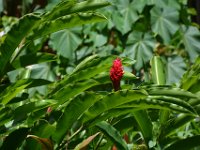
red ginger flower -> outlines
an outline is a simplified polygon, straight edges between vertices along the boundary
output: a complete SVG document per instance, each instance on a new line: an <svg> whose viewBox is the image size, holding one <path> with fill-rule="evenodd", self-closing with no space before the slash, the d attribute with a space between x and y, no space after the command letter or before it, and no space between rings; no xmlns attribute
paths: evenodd
<svg viewBox="0 0 200 150"><path fill-rule="evenodd" d="M115 91L119 90L120 88L120 81L124 73L122 65L120 58L118 58L114 60L113 63L112 68L110 70L110 77L112 81Z"/></svg>

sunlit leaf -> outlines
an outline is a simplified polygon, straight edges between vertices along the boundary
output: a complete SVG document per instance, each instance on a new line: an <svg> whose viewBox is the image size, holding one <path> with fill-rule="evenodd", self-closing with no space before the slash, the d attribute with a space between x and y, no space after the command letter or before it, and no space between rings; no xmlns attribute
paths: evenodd
<svg viewBox="0 0 200 150"><path fill-rule="evenodd" d="M161 85L165 84L165 79L164 68L161 58L157 56L154 56L151 60L151 69L153 82L156 84Z"/></svg>

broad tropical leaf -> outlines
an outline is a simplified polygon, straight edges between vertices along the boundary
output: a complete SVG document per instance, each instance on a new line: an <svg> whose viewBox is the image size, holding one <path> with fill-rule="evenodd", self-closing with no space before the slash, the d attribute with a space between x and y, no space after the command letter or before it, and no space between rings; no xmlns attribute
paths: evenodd
<svg viewBox="0 0 200 150"><path fill-rule="evenodd" d="M125 51L126 56L134 60L136 60L135 68L138 70L143 66L143 64L150 60L150 59L153 55L153 49L155 46L155 40L151 34L149 33L145 33L134 31L132 31L130 35L129 33L127 44L127 49Z"/></svg>
<svg viewBox="0 0 200 150"><path fill-rule="evenodd" d="M82 41L78 35L77 33L80 33L80 29L74 33L73 30L65 29L66 30L59 31L51 35L50 40L50 44L52 48L56 50L58 54L69 59L70 60L74 60L75 56L75 51L81 43ZM69 44L66 44L67 43Z"/></svg>
<svg viewBox="0 0 200 150"><path fill-rule="evenodd" d="M181 26L180 32L181 36L181 42L184 44L185 48L185 49L188 53L190 57L190 61L193 62L194 62L195 58L200 54L200 45L199 41L200 35L200 31L195 27L191 26L187 27L185 26Z"/></svg>
<svg viewBox="0 0 200 150"><path fill-rule="evenodd" d="M179 13L176 9L168 7L161 8L155 7L151 10L151 17L152 31L161 36L165 43L169 43L170 41L171 36L177 31L179 27L178 24Z"/></svg>
<svg viewBox="0 0 200 150"><path fill-rule="evenodd" d="M121 31L122 34L126 34L127 32L131 30L132 26L132 25L139 17L135 9L134 4L133 2L129 2L129 0L125 0L121 1L118 1L119 5L117 5L118 7L118 9L120 13L114 12L112 16L112 20L118 30Z"/></svg>
<svg viewBox="0 0 200 150"><path fill-rule="evenodd" d="M181 78L185 71L186 65L184 62L183 58L179 56L171 56L173 57L168 57L165 61L163 58L163 61L166 67L166 83L169 84L175 83L179 82Z"/></svg>

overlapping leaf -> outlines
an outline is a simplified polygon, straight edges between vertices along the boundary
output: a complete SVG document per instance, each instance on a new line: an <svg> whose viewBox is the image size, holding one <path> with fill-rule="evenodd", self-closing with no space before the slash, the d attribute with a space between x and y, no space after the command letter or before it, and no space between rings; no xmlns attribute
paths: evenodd
<svg viewBox="0 0 200 150"><path fill-rule="evenodd" d="M125 52L126 55L131 58L135 60L136 60L135 68L138 70L139 69L143 66L143 64L150 60L150 59L153 55L153 49L155 46L155 40L151 34L149 33L145 33L134 31L129 35L127 43L127 48Z"/></svg>
<svg viewBox="0 0 200 150"><path fill-rule="evenodd" d="M162 9L158 8L159 7L154 7L151 11L151 23L153 32L154 32L162 37L162 38L165 43L169 43L171 37L178 29L179 28L178 21L179 12L176 9L172 8L166 7Z"/></svg>

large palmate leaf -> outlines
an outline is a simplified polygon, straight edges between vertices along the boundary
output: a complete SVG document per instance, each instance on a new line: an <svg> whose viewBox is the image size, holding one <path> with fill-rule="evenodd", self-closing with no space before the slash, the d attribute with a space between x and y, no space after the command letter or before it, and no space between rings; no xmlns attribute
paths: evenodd
<svg viewBox="0 0 200 150"><path fill-rule="evenodd" d="M71 60L74 60L75 56L75 51L79 45L80 45L82 41L77 33L78 32L73 32L73 30L66 29L55 33L51 35L50 39L50 43L49 43L52 47L52 48L56 50L58 54ZM78 30L79 32L81 31L79 30Z"/></svg>
<svg viewBox="0 0 200 150"><path fill-rule="evenodd" d="M166 68L166 83L168 84L177 83L181 78L185 71L186 65L184 62L183 58L179 56L171 56L173 57L168 57L167 60L164 60L163 58Z"/></svg>
<svg viewBox="0 0 200 150"><path fill-rule="evenodd" d="M126 0L122 1L118 1L119 5L117 5L119 12L118 14L118 12L114 12L112 18L113 22L118 30L123 34L125 34L129 31L131 30L133 24L139 17L134 7L134 3L133 2L129 2L129 0Z"/></svg>
<svg viewBox="0 0 200 150"><path fill-rule="evenodd" d="M94 13L84 13L78 14L78 12L89 11L87 10L92 10L103 7L108 5L110 4L106 1L100 1L96 0L92 1L87 1L76 4L75 1L64 1L60 3L52 10L44 15L37 15L29 14L20 19L12 28L5 37L5 39L1 45L0 46L0 65L1 63L0 72L0 77L2 77L5 73L5 71L6 67L10 60L15 50L19 45L21 43L20 47L23 46L24 42L27 42L24 39L28 36L29 39L35 39L50 33L58 31L68 27L72 27L86 23L91 23L93 22L105 20L105 19L106 18L101 15L94 15ZM69 14L73 14L71 13L76 13L71 16Z"/></svg>
<svg viewBox="0 0 200 150"><path fill-rule="evenodd" d="M177 9L180 9L180 3L178 1L164 0L143 0L144 2L145 3L149 5L156 5L156 7L163 8L165 8L167 6Z"/></svg>
<svg viewBox="0 0 200 150"><path fill-rule="evenodd" d="M143 66L143 64L150 60L150 59L153 55L153 49L155 46L155 40L151 34L149 33L145 33L134 31L129 35L127 43L127 48L125 52L126 55L131 58L135 60L136 60L135 68L138 70L139 69Z"/></svg>
<svg viewBox="0 0 200 150"><path fill-rule="evenodd" d="M151 11L151 17L152 31L161 36L165 43L169 43L171 35L172 35L177 31L179 27L178 22L179 14L177 10L173 8L165 7L163 9L157 8L159 7L154 7Z"/></svg>
<svg viewBox="0 0 200 150"><path fill-rule="evenodd" d="M187 26L182 26L181 30L180 31L182 39L181 41L184 45L185 46L185 50L187 51L190 57L191 62L194 62L195 58L200 54L200 44L199 40L200 36L200 32L197 28L192 26L186 27Z"/></svg>

